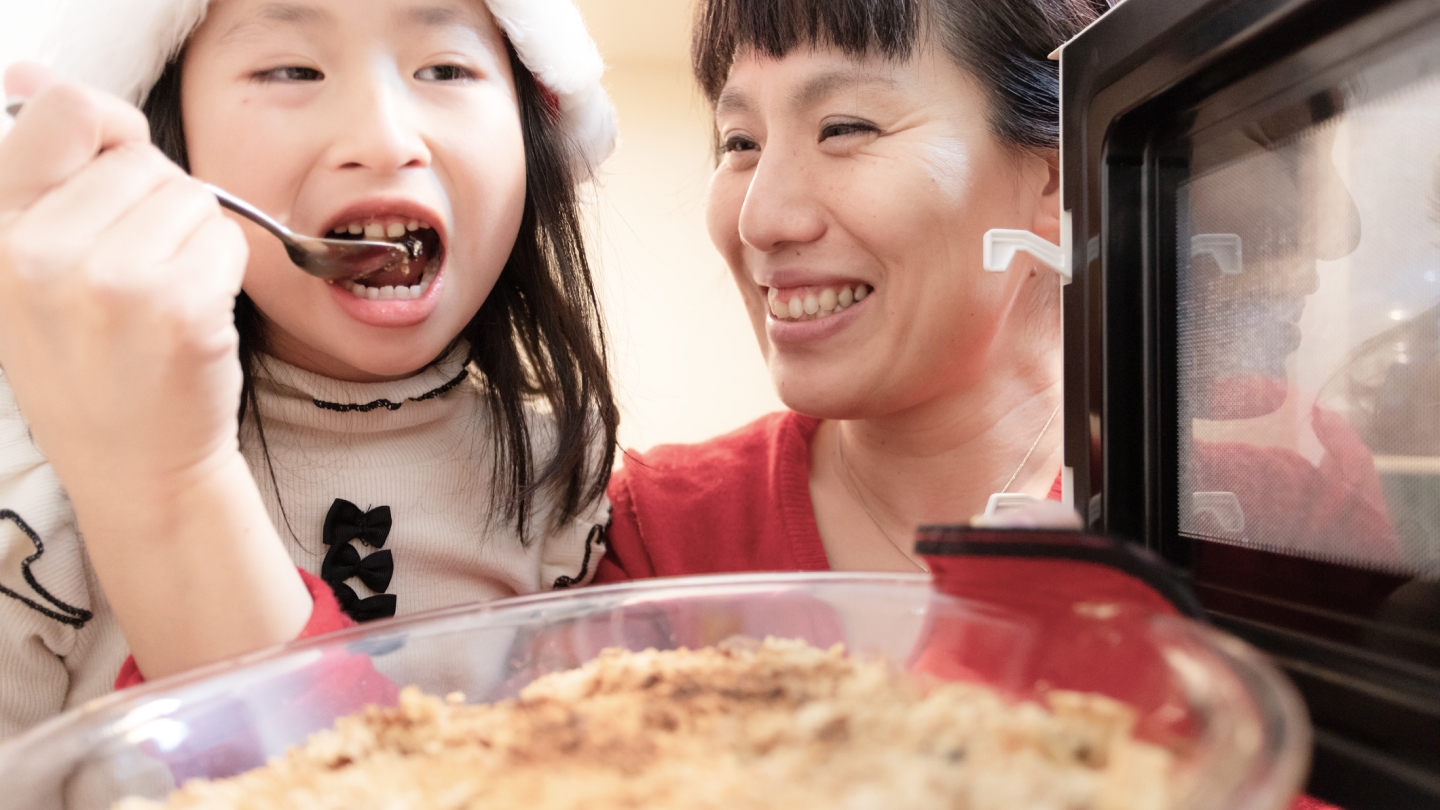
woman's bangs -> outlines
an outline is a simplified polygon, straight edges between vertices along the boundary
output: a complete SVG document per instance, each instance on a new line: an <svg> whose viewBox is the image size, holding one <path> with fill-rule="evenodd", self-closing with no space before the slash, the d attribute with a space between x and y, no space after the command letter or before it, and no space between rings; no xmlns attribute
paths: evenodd
<svg viewBox="0 0 1440 810"><path fill-rule="evenodd" d="M923 0L704 0L698 12L692 43L693 68L706 96L713 104L726 83L737 53L748 48L775 59L802 47L833 47L856 57L874 53L892 59L905 59L914 53L920 34Z"/></svg>

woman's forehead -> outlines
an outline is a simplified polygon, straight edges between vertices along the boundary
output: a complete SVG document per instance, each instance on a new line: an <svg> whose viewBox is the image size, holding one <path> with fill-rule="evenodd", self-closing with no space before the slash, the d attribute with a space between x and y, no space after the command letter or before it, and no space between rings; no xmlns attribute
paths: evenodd
<svg viewBox="0 0 1440 810"><path fill-rule="evenodd" d="M855 56L834 48L802 48L777 58L750 50L738 54L726 83L715 101L716 114L754 112L762 105L770 108L776 104L799 112L838 97L862 99L908 93L933 82L927 72L939 68L948 72L957 69L948 59L933 60L928 52L905 58L889 58L877 55Z"/></svg>

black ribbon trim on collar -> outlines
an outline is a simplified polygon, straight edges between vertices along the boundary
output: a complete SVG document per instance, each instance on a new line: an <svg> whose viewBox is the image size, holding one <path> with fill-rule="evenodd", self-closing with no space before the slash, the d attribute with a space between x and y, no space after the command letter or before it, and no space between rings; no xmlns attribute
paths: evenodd
<svg viewBox="0 0 1440 810"><path fill-rule="evenodd" d="M316 398L312 398L313 405L322 409L346 413L350 412L367 413L383 408L392 411L398 410L407 402L422 402L442 396L460 385L469 375L469 369L463 369L456 377L436 388L414 397L410 397L401 402L395 402L384 398L361 404L333 403Z"/></svg>
<svg viewBox="0 0 1440 810"><path fill-rule="evenodd" d="M552 585L553 590L567 589L573 586L583 583L587 575L593 547L606 545L605 534L606 525L596 524L592 528L586 538L584 555L582 561L582 566L578 574L574 577L563 575L557 578Z"/></svg>
<svg viewBox="0 0 1440 810"><path fill-rule="evenodd" d="M91 611L72 606L55 597L39 584L31 570L31 566L43 556L44 544L39 536L20 515L10 509L0 510L0 521L11 521L30 540L36 552L21 562L22 576L32 589L52 606L54 610L40 604L0 584L0 594L17 600L47 617L78 629L83 627L94 617Z"/></svg>
<svg viewBox="0 0 1440 810"><path fill-rule="evenodd" d="M392 527L391 509L385 505L364 511L348 500L336 499L327 513L321 538L329 549L322 564L321 577L331 588L341 609L354 620L361 623L395 616L397 600L395 595L385 593L394 577L393 553L389 550L376 551L364 557L350 542L356 539L377 550L385 544ZM363 599L344 581L356 578L378 595Z"/></svg>

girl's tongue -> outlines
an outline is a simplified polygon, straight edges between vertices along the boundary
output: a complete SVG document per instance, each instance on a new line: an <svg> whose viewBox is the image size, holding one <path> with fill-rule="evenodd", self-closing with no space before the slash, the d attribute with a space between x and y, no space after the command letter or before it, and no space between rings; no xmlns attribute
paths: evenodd
<svg viewBox="0 0 1440 810"><path fill-rule="evenodd" d="M336 228L327 235L333 238L354 240L387 241L399 244L407 248L410 258L404 263L350 282L351 291L361 297L376 298L375 292L390 289L394 292L409 291L412 295L423 290L438 270L443 249L438 232L425 223L412 221L408 223L357 223Z"/></svg>
<svg viewBox="0 0 1440 810"><path fill-rule="evenodd" d="M411 258L401 266L384 270L356 280L361 286L382 288L389 286L402 286L407 287L421 283L430 259L436 255L421 248L411 250Z"/></svg>

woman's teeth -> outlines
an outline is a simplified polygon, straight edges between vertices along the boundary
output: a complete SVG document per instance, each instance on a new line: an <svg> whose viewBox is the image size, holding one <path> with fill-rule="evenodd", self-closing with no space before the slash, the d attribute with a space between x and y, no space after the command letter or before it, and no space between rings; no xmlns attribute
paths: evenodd
<svg viewBox="0 0 1440 810"><path fill-rule="evenodd" d="M803 292L791 291L784 292L770 287L768 298L770 311L776 319L789 321L812 320L823 318L843 310L864 299L873 290L869 285L857 284L852 287L809 289Z"/></svg>

